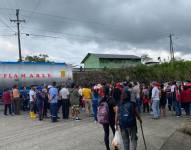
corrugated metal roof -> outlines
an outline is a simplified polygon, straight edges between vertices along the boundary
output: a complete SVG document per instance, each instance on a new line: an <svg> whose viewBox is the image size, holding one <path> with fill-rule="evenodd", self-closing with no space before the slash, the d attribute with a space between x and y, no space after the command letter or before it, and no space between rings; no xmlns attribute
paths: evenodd
<svg viewBox="0 0 191 150"><path fill-rule="evenodd" d="M114 54L100 54L92 53L88 53L82 61L81 63L84 63L86 60L90 55L94 55L98 57L98 58L107 59L132 59L141 60L141 57L140 57L133 55L120 55L116 54L118 55Z"/></svg>
<svg viewBox="0 0 191 150"><path fill-rule="evenodd" d="M116 59L114 58L119 59L142 59L140 57L133 55L122 55L108 54L94 54L99 58L112 58Z"/></svg>

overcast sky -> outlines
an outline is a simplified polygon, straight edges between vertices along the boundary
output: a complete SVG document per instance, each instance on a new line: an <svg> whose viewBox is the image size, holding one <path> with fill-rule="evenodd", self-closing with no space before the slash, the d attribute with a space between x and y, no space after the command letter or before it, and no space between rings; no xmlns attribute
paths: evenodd
<svg viewBox="0 0 191 150"><path fill-rule="evenodd" d="M163 59L168 59L169 55L169 34L173 32L174 36L173 38L175 53L175 57L181 57L185 59L191 59L191 15L190 11L191 5L191 0L0 0L0 61L14 61L18 59L18 55L17 36L14 35L17 29L15 23L11 23L9 19L15 19L15 9L20 8L20 19L25 19L27 23L21 23L21 32L22 52L23 56L44 53L49 55L51 60L58 62L65 62L75 64L79 64L88 52L98 53L129 54L140 56L147 53L150 57L156 58L160 56ZM25 36L26 32L29 36Z"/></svg>

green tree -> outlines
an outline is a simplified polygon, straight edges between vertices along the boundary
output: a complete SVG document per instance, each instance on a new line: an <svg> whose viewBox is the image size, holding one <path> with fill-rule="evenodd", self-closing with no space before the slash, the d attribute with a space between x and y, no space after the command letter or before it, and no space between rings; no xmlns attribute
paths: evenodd
<svg viewBox="0 0 191 150"><path fill-rule="evenodd" d="M24 59L25 62L52 62L49 60L49 56L46 54L41 54L37 55L32 55L34 56L27 55Z"/></svg>

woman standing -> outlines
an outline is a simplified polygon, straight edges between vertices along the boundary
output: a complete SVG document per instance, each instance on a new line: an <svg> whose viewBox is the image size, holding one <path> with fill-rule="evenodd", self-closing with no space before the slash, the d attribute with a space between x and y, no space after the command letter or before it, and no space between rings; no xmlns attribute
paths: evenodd
<svg viewBox="0 0 191 150"><path fill-rule="evenodd" d="M7 115L7 107L9 110L9 114L12 115L11 106L11 95L8 89L7 89L3 92L3 96L2 96L4 104L4 115Z"/></svg>
<svg viewBox="0 0 191 150"><path fill-rule="evenodd" d="M161 87L161 91L160 102L160 106L161 112L164 118L166 115L166 104L167 102L166 93L164 89L164 85L162 83Z"/></svg>
<svg viewBox="0 0 191 150"><path fill-rule="evenodd" d="M111 128L114 136L115 132L115 113L114 109L116 106L115 102L111 97L105 96L104 96L99 103L99 106L103 105L103 104L107 106L108 112L108 122L106 123L101 124L103 125L104 133L104 139L105 145L107 150L110 150L109 141L109 131L110 129L108 128Z"/></svg>
<svg viewBox="0 0 191 150"><path fill-rule="evenodd" d="M97 123L97 113L98 103L99 97L98 90L97 86L94 86L92 94L92 106L93 110L94 118L95 123Z"/></svg>

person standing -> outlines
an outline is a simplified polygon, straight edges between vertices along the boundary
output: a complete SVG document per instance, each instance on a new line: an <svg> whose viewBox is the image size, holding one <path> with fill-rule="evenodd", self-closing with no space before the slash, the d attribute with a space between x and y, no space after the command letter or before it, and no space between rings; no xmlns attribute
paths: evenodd
<svg viewBox="0 0 191 150"><path fill-rule="evenodd" d="M20 115L20 102L21 104L20 99L20 93L18 89L18 87L19 86L15 85L14 84L12 92L13 100L15 110L15 114L18 115Z"/></svg>
<svg viewBox="0 0 191 150"><path fill-rule="evenodd" d="M91 116L92 108L92 93L90 88L86 85L85 86L82 90L83 100L85 103L85 109L88 116Z"/></svg>
<svg viewBox="0 0 191 150"><path fill-rule="evenodd" d="M138 141L137 132L137 126L136 117L140 122L142 125L142 120L138 112L137 108L136 103L132 102L131 99L131 91L124 91L122 94L122 101L118 107L117 105L116 112L116 117L115 121L116 121L117 130L119 130L118 126L120 127L121 131L122 138L124 146L124 150L130 150L131 147L131 150L136 150L137 146L137 139ZM133 85L129 84L129 88L132 88L132 86Z"/></svg>
<svg viewBox="0 0 191 150"><path fill-rule="evenodd" d="M121 97L121 92L122 94L121 90L121 86L120 83L116 83L116 84L113 90L113 97L117 104L120 103Z"/></svg>
<svg viewBox="0 0 191 150"><path fill-rule="evenodd" d="M190 116L190 110L191 96L191 89L190 89L186 86L184 86L183 90L181 92L181 101L184 109L186 113L186 116Z"/></svg>
<svg viewBox="0 0 191 150"><path fill-rule="evenodd" d="M4 115L7 115L7 109L9 109L9 114L12 115L11 104L11 95L8 89L5 89L4 93L3 91L3 97L2 95L4 106Z"/></svg>
<svg viewBox="0 0 191 150"><path fill-rule="evenodd" d="M168 104L168 110L171 111L172 111L172 100L171 87L171 83L168 83L168 84L165 90Z"/></svg>
<svg viewBox="0 0 191 150"><path fill-rule="evenodd" d="M173 111L176 111L176 86L177 88L176 82L173 82L171 88L171 93L172 103Z"/></svg>
<svg viewBox="0 0 191 150"><path fill-rule="evenodd" d="M48 93L48 86L44 86L43 90L42 90L45 95L44 103L43 116L44 118L48 118L48 113L47 115L49 107Z"/></svg>
<svg viewBox="0 0 191 150"><path fill-rule="evenodd" d="M42 87L38 86L40 87L37 87L36 100L37 107L38 109L38 113L39 121L43 120L43 114L44 104L45 98L45 94L42 90Z"/></svg>
<svg viewBox="0 0 191 150"><path fill-rule="evenodd" d="M57 121L58 117L57 115L58 107L58 89L56 87L56 82L53 82L52 87L50 87L49 92L49 99L50 105L51 119L52 122L57 122L58 120Z"/></svg>
<svg viewBox="0 0 191 150"><path fill-rule="evenodd" d="M161 112L164 118L166 115L166 105L167 101L166 92L164 89L164 85L162 83L161 87L161 91L160 94L161 92L160 96L161 94L160 99L160 106Z"/></svg>
<svg viewBox="0 0 191 150"><path fill-rule="evenodd" d="M181 84L179 87L177 85L176 89L176 116L179 117L182 115L181 106Z"/></svg>
<svg viewBox="0 0 191 150"><path fill-rule="evenodd" d="M85 110L85 107L82 94L82 88L83 87L79 86L79 90L78 91L80 96L79 99L79 104L82 110Z"/></svg>
<svg viewBox="0 0 191 150"><path fill-rule="evenodd" d="M31 118L35 118L36 114L34 113L36 113L35 109L36 97L35 87L33 86L31 86L31 88L29 92L29 96L30 100L29 99L30 103L30 116Z"/></svg>
<svg viewBox="0 0 191 150"><path fill-rule="evenodd" d="M133 90L136 95L136 102L137 108L139 113L141 113L141 101L140 94L141 90L140 92L140 87L138 83L136 82L134 82L134 85Z"/></svg>
<svg viewBox="0 0 191 150"><path fill-rule="evenodd" d="M21 96L22 94L22 99L23 105L22 103L23 111L27 111L28 109L28 103L29 103L27 90L25 86L24 86L22 90Z"/></svg>
<svg viewBox="0 0 191 150"><path fill-rule="evenodd" d="M96 124L98 120L97 119L97 112L98 106L99 96L98 91L98 87L96 85L93 87L92 96L92 105L94 117L94 121Z"/></svg>
<svg viewBox="0 0 191 150"><path fill-rule="evenodd" d="M79 99L80 95L78 91L78 86L76 85L75 84L73 89L71 89L70 96L71 110L72 114L72 118L76 120L76 121L80 120L79 116L80 112L79 105Z"/></svg>
<svg viewBox="0 0 191 150"><path fill-rule="evenodd" d="M151 99L152 103L152 107L153 115L154 115L153 119L159 119L160 115L159 105L160 97L159 98L160 92L158 86L160 85L158 83L154 83L153 86L154 86L152 90L152 95Z"/></svg>
<svg viewBox="0 0 191 150"><path fill-rule="evenodd" d="M63 119L68 119L69 117L69 111L70 105L69 96L70 94L68 88L65 86L67 85L63 85L63 86L59 92L59 97L60 95L61 101L62 111Z"/></svg>

